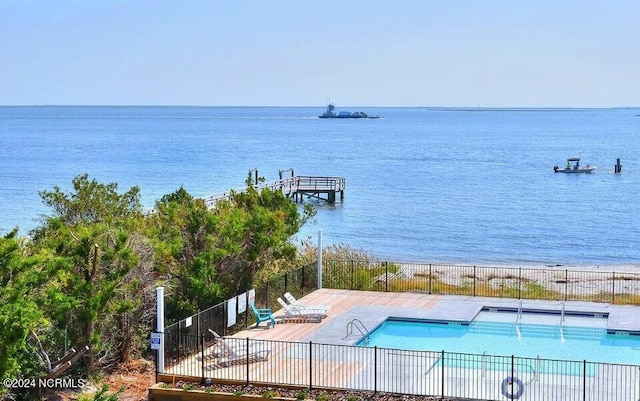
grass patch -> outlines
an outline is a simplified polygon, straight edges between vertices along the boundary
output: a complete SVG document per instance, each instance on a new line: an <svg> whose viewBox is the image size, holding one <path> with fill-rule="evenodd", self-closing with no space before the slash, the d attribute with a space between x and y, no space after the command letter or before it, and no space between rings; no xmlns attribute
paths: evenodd
<svg viewBox="0 0 640 401"><path fill-rule="evenodd" d="M612 303L622 305L640 305L640 295L620 293L614 296L611 292L589 293L579 294L548 288L539 282L535 280L510 274L499 275L491 274L484 280L473 274L467 273L460 274L457 284L444 282L438 272L416 274L410 279L391 279L387 284L383 280L373 283L376 273L384 274L384 270L376 268L359 271L360 275L356 280L355 290L369 282L369 287L363 287L363 289L394 292L415 292L448 295L465 295L504 298L512 298L550 300L564 300ZM635 281L639 278L627 276L619 276L614 280L629 281ZM567 283L563 277L546 284L550 286ZM575 280L569 280L569 284L575 284Z"/></svg>
<svg viewBox="0 0 640 401"><path fill-rule="evenodd" d="M621 294L615 294L614 300L613 304L624 305L640 305L640 295L634 294L627 294L623 293ZM613 297L609 296L609 300Z"/></svg>
<svg viewBox="0 0 640 401"><path fill-rule="evenodd" d="M521 298L533 299L550 300L559 300L564 299L564 294L546 288L537 282L533 281L524 283L521 290Z"/></svg>
<svg viewBox="0 0 640 401"><path fill-rule="evenodd" d="M476 283L476 296L496 297L503 298L503 297L510 298L518 298L519 292L517 286L510 286L503 284L501 284L497 287L484 283Z"/></svg>

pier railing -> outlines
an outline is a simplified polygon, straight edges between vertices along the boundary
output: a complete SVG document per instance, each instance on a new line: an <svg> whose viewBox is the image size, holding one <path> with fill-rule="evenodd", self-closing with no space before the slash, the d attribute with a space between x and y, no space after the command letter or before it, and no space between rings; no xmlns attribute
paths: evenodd
<svg viewBox="0 0 640 401"><path fill-rule="evenodd" d="M447 352L440 350L424 351L326 344L321 343L263 340L244 338L225 338L221 341L209 336L191 336L183 334L183 342L199 344L193 353L180 359L168 359L165 373L159 379L171 383L178 376L189 376L203 383L213 383L213 389L218 381L275 386L293 386L303 390L325 389L377 393L388 393L430 396L445 399L489 400L518 399L533 401L543 401L559 399L573 401L597 400L601 401L636 400L640 398L640 383L639 366L619 364L515 357L505 348L505 355L472 354Z"/></svg>
<svg viewBox="0 0 640 401"><path fill-rule="evenodd" d="M301 191L343 191L345 188L345 178L339 177L330 177L308 176L297 176L296 186L296 190Z"/></svg>
<svg viewBox="0 0 640 401"><path fill-rule="evenodd" d="M259 183L253 186L257 190L268 189L274 191L278 190L288 197L297 197L297 195L313 193L330 193L334 194L334 201L336 192L341 194L345 191L346 182L345 178L341 177L321 176L295 176L281 179L276 181ZM204 198L205 204L211 208L218 202L222 200L230 200L234 193L244 192L246 188L238 188L221 194L211 195Z"/></svg>

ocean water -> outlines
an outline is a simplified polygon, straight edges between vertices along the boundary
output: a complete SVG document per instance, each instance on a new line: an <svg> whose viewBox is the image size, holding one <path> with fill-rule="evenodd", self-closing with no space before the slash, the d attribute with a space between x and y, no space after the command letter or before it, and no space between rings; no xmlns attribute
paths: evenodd
<svg viewBox="0 0 640 401"><path fill-rule="evenodd" d="M602 266L640 264L640 109L481 109L344 107L386 117L378 120L318 120L323 108L149 107L0 107L0 232L7 232L17 225L24 236L38 224L39 216L47 212L37 192L58 186L70 191L72 177L85 173L102 182L117 182L121 191L138 184L145 207L151 208L156 200L182 186L195 196L205 196L243 187L249 169L255 168L269 181L277 179L279 170L293 168L298 175L329 175L346 177L345 201L332 206L318 202L316 222L305 227L297 238L316 241L318 229L323 231L323 245L345 243L389 260L497 265L573 265ZM554 174L553 165L564 166L567 157L582 157L582 163L598 166L592 175ZM617 158L622 158L623 174L612 173Z"/></svg>

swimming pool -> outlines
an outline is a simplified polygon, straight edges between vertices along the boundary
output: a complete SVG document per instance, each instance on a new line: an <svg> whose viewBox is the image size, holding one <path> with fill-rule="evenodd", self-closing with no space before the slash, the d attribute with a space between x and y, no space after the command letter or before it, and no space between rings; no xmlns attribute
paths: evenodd
<svg viewBox="0 0 640 401"><path fill-rule="evenodd" d="M608 333L606 327L606 318L587 317L565 318L562 325L558 316L537 316L533 319L522 318L515 324L516 314L499 313L495 314L482 312L470 323L389 318L373 331L366 342L364 337L357 345L364 346L412 350L441 351L456 353L498 355L559 360L599 362L640 365L640 336L635 333L624 332ZM555 320L555 324L524 323L532 320L549 323Z"/></svg>

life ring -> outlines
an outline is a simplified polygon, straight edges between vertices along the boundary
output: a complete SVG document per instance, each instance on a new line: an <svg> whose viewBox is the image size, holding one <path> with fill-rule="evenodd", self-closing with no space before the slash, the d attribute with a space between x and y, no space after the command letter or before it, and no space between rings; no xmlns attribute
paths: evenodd
<svg viewBox="0 0 640 401"><path fill-rule="evenodd" d="M524 390L524 385L522 381L516 377L507 376L502 382L501 387L501 391L503 395L509 399L516 400L520 398L523 394ZM509 392L514 389L513 393Z"/></svg>

